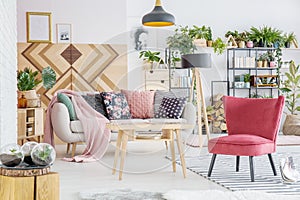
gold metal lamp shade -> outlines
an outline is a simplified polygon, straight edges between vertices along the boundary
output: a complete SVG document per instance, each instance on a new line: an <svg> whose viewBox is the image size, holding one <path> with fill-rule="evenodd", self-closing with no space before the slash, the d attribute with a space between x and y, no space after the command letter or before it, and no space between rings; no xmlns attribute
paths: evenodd
<svg viewBox="0 0 300 200"><path fill-rule="evenodd" d="M175 18L172 14L168 13L162 8L160 0L156 0L155 6L153 10L149 13L143 16L142 20L142 24L145 26L160 27L167 26L171 26L175 24Z"/></svg>

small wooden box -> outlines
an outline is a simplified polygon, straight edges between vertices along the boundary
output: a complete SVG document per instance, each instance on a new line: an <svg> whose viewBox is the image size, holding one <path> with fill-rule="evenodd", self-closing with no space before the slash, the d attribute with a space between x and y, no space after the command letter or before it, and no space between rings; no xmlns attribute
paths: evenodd
<svg viewBox="0 0 300 200"><path fill-rule="evenodd" d="M51 172L48 174L39 176L21 177L4 176L0 175L0 189L1 199L5 199L10 200L8 199L19 200L59 200L59 174L55 172Z"/></svg>
<svg viewBox="0 0 300 200"><path fill-rule="evenodd" d="M250 85L256 87L277 87L278 85L278 76L274 75L256 75L258 76L252 75L250 78Z"/></svg>

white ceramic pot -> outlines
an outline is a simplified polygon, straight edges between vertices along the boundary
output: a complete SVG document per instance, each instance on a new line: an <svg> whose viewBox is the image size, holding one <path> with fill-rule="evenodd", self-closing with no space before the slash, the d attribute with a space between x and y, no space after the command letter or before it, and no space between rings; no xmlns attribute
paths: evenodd
<svg viewBox="0 0 300 200"><path fill-rule="evenodd" d="M23 91L24 95L26 99L37 99L38 98L37 95L36 90L30 90L26 91Z"/></svg>

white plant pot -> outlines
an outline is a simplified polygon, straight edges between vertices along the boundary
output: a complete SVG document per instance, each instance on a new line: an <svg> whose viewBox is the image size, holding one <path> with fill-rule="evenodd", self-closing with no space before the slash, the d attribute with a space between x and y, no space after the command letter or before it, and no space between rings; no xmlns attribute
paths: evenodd
<svg viewBox="0 0 300 200"><path fill-rule="evenodd" d="M26 91L23 91L24 95L26 99L37 99L38 98L37 95L36 90L30 90Z"/></svg>

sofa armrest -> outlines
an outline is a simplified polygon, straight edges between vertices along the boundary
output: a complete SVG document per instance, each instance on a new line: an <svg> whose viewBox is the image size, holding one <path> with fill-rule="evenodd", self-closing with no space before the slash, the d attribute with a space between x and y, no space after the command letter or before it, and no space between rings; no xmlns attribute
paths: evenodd
<svg viewBox="0 0 300 200"><path fill-rule="evenodd" d="M196 109L194 105L190 102L188 102L185 106L181 117L185 119L188 124L196 125ZM183 130L182 131L183 135L182 133L184 140L187 136L188 138L188 135L192 134L194 129L185 129Z"/></svg>
<svg viewBox="0 0 300 200"><path fill-rule="evenodd" d="M82 141L84 141L84 134L82 133L74 133L71 131L70 124L71 120L70 122L69 114L67 108L64 104L60 103L55 103L51 111L51 120L53 129L58 138L62 140L63 142L70 143Z"/></svg>

